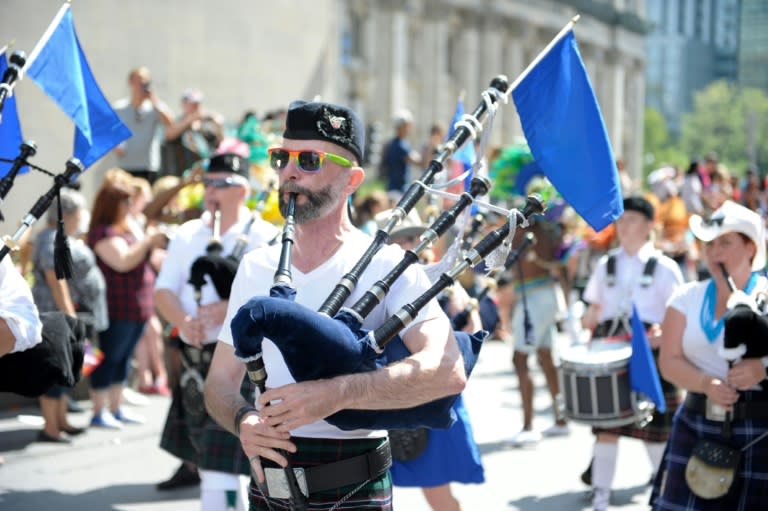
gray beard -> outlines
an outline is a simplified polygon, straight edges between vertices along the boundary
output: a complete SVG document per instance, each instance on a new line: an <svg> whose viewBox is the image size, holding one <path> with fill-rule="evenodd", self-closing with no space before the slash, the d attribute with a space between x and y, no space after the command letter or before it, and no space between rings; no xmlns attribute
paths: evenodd
<svg viewBox="0 0 768 511"><path fill-rule="evenodd" d="M297 224L302 224L321 217L326 212L334 205L337 198L331 185L330 184L323 188L317 191L312 191L300 186L288 183L279 189L279 209L284 219L287 214L287 201L284 195L286 193L296 192L305 196L307 200L304 204L296 204L295 211L295 220Z"/></svg>

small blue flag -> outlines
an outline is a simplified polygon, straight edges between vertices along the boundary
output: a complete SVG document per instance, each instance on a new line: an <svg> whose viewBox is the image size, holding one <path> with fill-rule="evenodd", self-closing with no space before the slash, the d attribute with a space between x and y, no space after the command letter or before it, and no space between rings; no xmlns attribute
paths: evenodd
<svg viewBox="0 0 768 511"><path fill-rule="evenodd" d="M26 70L28 76L73 120L75 127L74 156L80 160L86 168L90 166L111 149L132 135L129 129L124 125L102 93L91 71L76 34L69 4L65 4L54 21L33 52Z"/></svg>
<svg viewBox="0 0 768 511"><path fill-rule="evenodd" d="M470 170L464 181L464 190L468 190L473 176L471 171L476 159L476 155L472 139L467 139L464 145L456 150L452 156L452 161L457 162L461 164L461 169L457 175L459 175L468 170ZM463 98L460 96L457 101L455 112L448 132L447 139L451 138L456 130L455 125L461 120L465 112ZM457 171L459 167L457 164Z"/></svg>
<svg viewBox="0 0 768 511"><path fill-rule="evenodd" d="M666 411L666 405L659 375L649 343L646 336L645 328L639 317L636 308L633 303L631 322L632 337L631 341L632 353L629 362L630 385L633 391L643 393L654 402L657 410L662 413Z"/></svg>
<svg viewBox="0 0 768 511"><path fill-rule="evenodd" d="M512 93L526 139L537 164L564 198L594 229L599 231L617 219L623 212L623 203L617 168L597 101L579 53L573 31L569 30L522 80Z"/></svg>
<svg viewBox="0 0 768 511"><path fill-rule="evenodd" d="M18 116L16 104L16 97L10 93L5 100L2 113L2 118L0 121L0 158L11 160L15 159L20 153L20 146L23 140L21 127ZM0 77L4 74L8 66L6 58L5 51L0 52ZM11 169L12 163L0 162L0 178L4 177ZM26 165L19 170L19 174L26 172L29 168Z"/></svg>

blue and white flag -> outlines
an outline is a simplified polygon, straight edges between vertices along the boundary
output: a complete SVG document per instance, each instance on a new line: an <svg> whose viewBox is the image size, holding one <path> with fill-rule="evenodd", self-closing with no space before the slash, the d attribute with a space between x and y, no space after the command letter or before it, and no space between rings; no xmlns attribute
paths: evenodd
<svg viewBox="0 0 768 511"><path fill-rule="evenodd" d="M623 212L623 201L616 164L597 101L578 50L572 28L568 28L564 33L539 60L532 65L528 73L513 90L512 94L528 144L537 164L562 196L594 229L599 231L617 219Z"/></svg>
<svg viewBox="0 0 768 511"><path fill-rule="evenodd" d="M20 146L23 140L21 127L18 116L15 96L11 92L6 97L3 108L2 115L0 122L0 158L10 160L15 159L19 154L20 150ZM6 47L0 50L0 77L2 77L8 67L6 56ZM0 162L0 178L4 177L11 169L12 163ZM26 172L29 168L26 165L19 170L20 174Z"/></svg>
<svg viewBox="0 0 768 511"><path fill-rule="evenodd" d="M132 135L130 131L121 121L101 91L91 71L76 34L69 4L65 4L61 9L29 57L25 70L31 79L71 118L75 125L74 156L80 160L86 168L90 166L111 149Z"/></svg>

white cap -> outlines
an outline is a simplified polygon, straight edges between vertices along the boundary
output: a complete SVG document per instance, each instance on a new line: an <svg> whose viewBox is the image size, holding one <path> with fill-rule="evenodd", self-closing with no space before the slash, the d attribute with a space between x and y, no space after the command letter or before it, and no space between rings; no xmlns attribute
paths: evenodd
<svg viewBox="0 0 768 511"><path fill-rule="evenodd" d="M736 232L744 234L754 242L757 249L756 254L752 262L752 271L760 271L766 266L765 225L760 215L753 211L732 201L726 201L708 218L704 218L698 215L691 216L689 223L691 230L696 237L702 241L709 242L722 235L731 232Z"/></svg>

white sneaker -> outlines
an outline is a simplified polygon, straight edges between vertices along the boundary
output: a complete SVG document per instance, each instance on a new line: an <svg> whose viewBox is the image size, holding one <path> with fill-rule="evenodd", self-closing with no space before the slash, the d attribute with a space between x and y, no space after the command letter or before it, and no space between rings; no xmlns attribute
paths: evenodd
<svg viewBox="0 0 768 511"><path fill-rule="evenodd" d="M125 402L133 406L146 406L150 404L150 400L148 398L141 394L128 387L124 387L122 393L122 397Z"/></svg>
<svg viewBox="0 0 768 511"><path fill-rule="evenodd" d="M593 510L596 511L607 511L608 509L610 498L610 490L602 488L594 488L592 500Z"/></svg>
<svg viewBox="0 0 768 511"><path fill-rule="evenodd" d="M558 424L556 423L541 432L544 437L568 436L571 432L570 428L568 424Z"/></svg>
<svg viewBox="0 0 768 511"><path fill-rule="evenodd" d="M522 430L512 437L509 442L516 447L531 446L535 445L541 440L542 436L539 431L531 430Z"/></svg>

